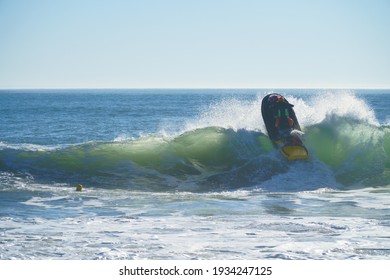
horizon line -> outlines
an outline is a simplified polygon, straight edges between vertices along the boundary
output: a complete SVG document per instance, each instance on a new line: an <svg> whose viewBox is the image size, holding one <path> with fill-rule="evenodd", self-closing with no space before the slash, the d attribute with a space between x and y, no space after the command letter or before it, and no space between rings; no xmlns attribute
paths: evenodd
<svg viewBox="0 0 390 280"><path fill-rule="evenodd" d="M0 90L253 90L270 89L274 89L283 90L288 89L317 90L390 90L390 87L19 87L3 87L5 88L0 87Z"/></svg>

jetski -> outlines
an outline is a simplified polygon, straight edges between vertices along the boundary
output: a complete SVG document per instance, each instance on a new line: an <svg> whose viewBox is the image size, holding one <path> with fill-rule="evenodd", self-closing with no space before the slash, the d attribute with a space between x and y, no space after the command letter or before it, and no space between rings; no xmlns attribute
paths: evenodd
<svg viewBox="0 0 390 280"><path fill-rule="evenodd" d="M288 102L286 98L279 94L275 93L271 93L264 97L262 101L261 111L268 135L270 138L275 148L279 149L282 155L288 160L305 159L309 158L309 154L301 139L303 133L301 129L295 113L293 109L293 105Z"/></svg>

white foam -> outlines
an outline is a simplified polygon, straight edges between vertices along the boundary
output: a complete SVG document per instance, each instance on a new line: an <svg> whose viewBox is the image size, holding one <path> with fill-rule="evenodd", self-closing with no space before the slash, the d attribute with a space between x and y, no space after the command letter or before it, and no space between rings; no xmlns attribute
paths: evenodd
<svg viewBox="0 0 390 280"><path fill-rule="evenodd" d="M2 142L0 142L0 150L5 149L19 150L34 151L49 151L58 149L63 146L57 145L50 146L48 145L28 144L27 143L15 144L10 144Z"/></svg>
<svg viewBox="0 0 390 280"><path fill-rule="evenodd" d="M295 104L295 110L298 119L303 127L315 124L320 123L330 116L346 117L366 122L372 125L377 125L379 124L376 118L373 110L364 100L357 97L352 91L345 90L343 91L332 91L322 92L312 97L305 102L301 99L291 98L291 103Z"/></svg>

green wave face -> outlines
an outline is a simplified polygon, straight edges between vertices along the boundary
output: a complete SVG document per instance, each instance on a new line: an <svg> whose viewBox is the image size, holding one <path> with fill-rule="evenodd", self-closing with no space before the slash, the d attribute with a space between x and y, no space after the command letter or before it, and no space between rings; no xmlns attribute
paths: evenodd
<svg viewBox="0 0 390 280"><path fill-rule="evenodd" d="M107 183L107 178L115 181L117 186L134 186L143 182L149 186L154 185L176 185L185 180L202 182L208 177L217 173L226 172L240 166L272 149L272 146L267 136L259 132L250 132L242 130L236 132L229 129L210 127L187 132L172 139L166 139L162 137L150 136L120 142L94 143L88 143L50 151L32 151L9 149L1 150L0 161L3 168L7 168L14 172L21 171L30 173L35 176L53 178L57 176L68 181L96 179L100 185Z"/></svg>
<svg viewBox="0 0 390 280"><path fill-rule="evenodd" d="M347 186L357 184L371 185L380 184L390 184L389 175L390 137L389 128L385 126L380 127L350 118L333 116L318 124L311 126L306 129L305 142L307 146L318 159L322 161L334 170L335 176L339 182Z"/></svg>
<svg viewBox="0 0 390 280"><path fill-rule="evenodd" d="M188 131L172 139L156 136L150 136L117 142L93 142L50 150L34 150L7 148L0 150L0 169L7 171L31 174L36 179L74 184L82 183L99 187L114 188L132 188L146 190L186 190L205 191L249 187L259 187L274 190L288 190L293 184L304 188L308 185L319 186L328 186L333 180L345 187L373 186L378 185L390 185L390 127L372 125L360 120L344 117L332 116L319 123L306 127L303 141L309 150L310 160L290 162L284 159L273 147L268 137L261 132L210 127Z"/></svg>

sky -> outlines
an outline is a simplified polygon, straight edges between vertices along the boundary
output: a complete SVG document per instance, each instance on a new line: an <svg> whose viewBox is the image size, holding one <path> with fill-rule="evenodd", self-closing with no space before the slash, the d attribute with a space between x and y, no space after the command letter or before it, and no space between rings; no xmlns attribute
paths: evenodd
<svg viewBox="0 0 390 280"><path fill-rule="evenodd" d="M390 88L390 0L290 0L92 0L0 0L0 88L325 88Z"/></svg>

